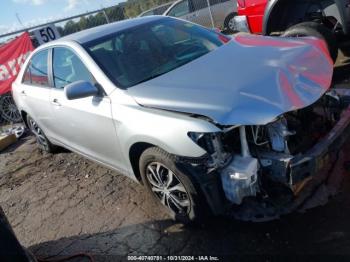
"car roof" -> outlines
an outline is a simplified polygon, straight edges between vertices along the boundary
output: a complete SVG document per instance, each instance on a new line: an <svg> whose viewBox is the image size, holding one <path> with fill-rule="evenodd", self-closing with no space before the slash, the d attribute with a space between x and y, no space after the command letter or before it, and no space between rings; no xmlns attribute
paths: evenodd
<svg viewBox="0 0 350 262"><path fill-rule="evenodd" d="M105 36L138 26L146 23L160 20L165 19L169 19L168 17L160 16L149 16L145 17L139 17L120 21L95 27L71 34L54 41L50 42L50 44L57 44L64 41L74 41L83 44Z"/></svg>

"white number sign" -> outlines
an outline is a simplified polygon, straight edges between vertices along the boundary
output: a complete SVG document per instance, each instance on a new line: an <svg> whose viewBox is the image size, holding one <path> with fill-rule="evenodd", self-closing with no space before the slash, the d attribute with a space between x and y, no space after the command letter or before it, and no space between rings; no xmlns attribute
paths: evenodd
<svg viewBox="0 0 350 262"><path fill-rule="evenodd" d="M34 34L40 45L54 40L59 38L60 36L60 35L56 27L52 24L53 25L48 25L45 27L38 29L34 31Z"/></svg>

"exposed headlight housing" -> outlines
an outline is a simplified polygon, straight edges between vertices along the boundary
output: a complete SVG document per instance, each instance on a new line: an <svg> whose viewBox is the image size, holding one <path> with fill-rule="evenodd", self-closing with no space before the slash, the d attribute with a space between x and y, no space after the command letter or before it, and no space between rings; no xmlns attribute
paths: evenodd
<svg viewBox="0 0 350 262"><path fill-rule="evenodd" d="M208 166L212 169L220 168L221 167L225 166L230 159L232 155L224 151L221 138L221 133L207 133L189 132L188 135L195 143L206 151L210 157L210 162L209 160Z"/></svg>
<svg viewBox="0 0 350 262"><path fill-rule="evenodd" d="M192 132L188 132L188 135L191 139L194 142L208 153L210 154L214 153L214 149L212 141L212 137L216 135L215 133L202 133Z"/></svg>

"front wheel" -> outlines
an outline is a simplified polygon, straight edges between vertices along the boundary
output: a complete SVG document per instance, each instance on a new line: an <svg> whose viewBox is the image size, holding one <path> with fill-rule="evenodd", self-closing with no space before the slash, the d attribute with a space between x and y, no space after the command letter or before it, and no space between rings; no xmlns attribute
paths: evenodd
<svg viewBox="0 0 350 262"><path fill-rule="evenodd" d="M172 218L181 222L186 223L202 221L208 216L208 211L209 209L199 187L192 181L190 173L179 169L178 165L176 165L174 157L161 149L156 147L152 147L145 150L141 156L139 162L141 176L144 184L153 197L167 212Z"/></svg>

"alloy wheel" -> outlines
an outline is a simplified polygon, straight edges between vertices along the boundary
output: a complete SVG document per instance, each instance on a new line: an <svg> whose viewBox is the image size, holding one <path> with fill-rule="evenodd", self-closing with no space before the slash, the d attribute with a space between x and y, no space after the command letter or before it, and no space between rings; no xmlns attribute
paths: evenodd
<svg viewBox="0 0 350 262"><path fill-rule="evenodd" d="M49 147L49 145L47 139L44 134L40 127L38 125L33 119L29 119L28 124L31 131L35 136L38 144L40 148L41 148L46 151L48 151Z"/></svg>
<svg viewBox="0 0 350 262"><path fill-rule="evenodd" d="M234 17L233 17L229 20L228 25L229 29L233 31L235 30L235 24Z"/></svg>
<svg viewBox="0 0 350 262"><path fill-rule="evenodd" d="M188 192L184 186L175 174L168 168L165 165L158 162L153 162L148 164L146 168L146 176L149 183L152 191L162 204L168 208L176 214L188 214L191 209L191 203Z"/></svg>

